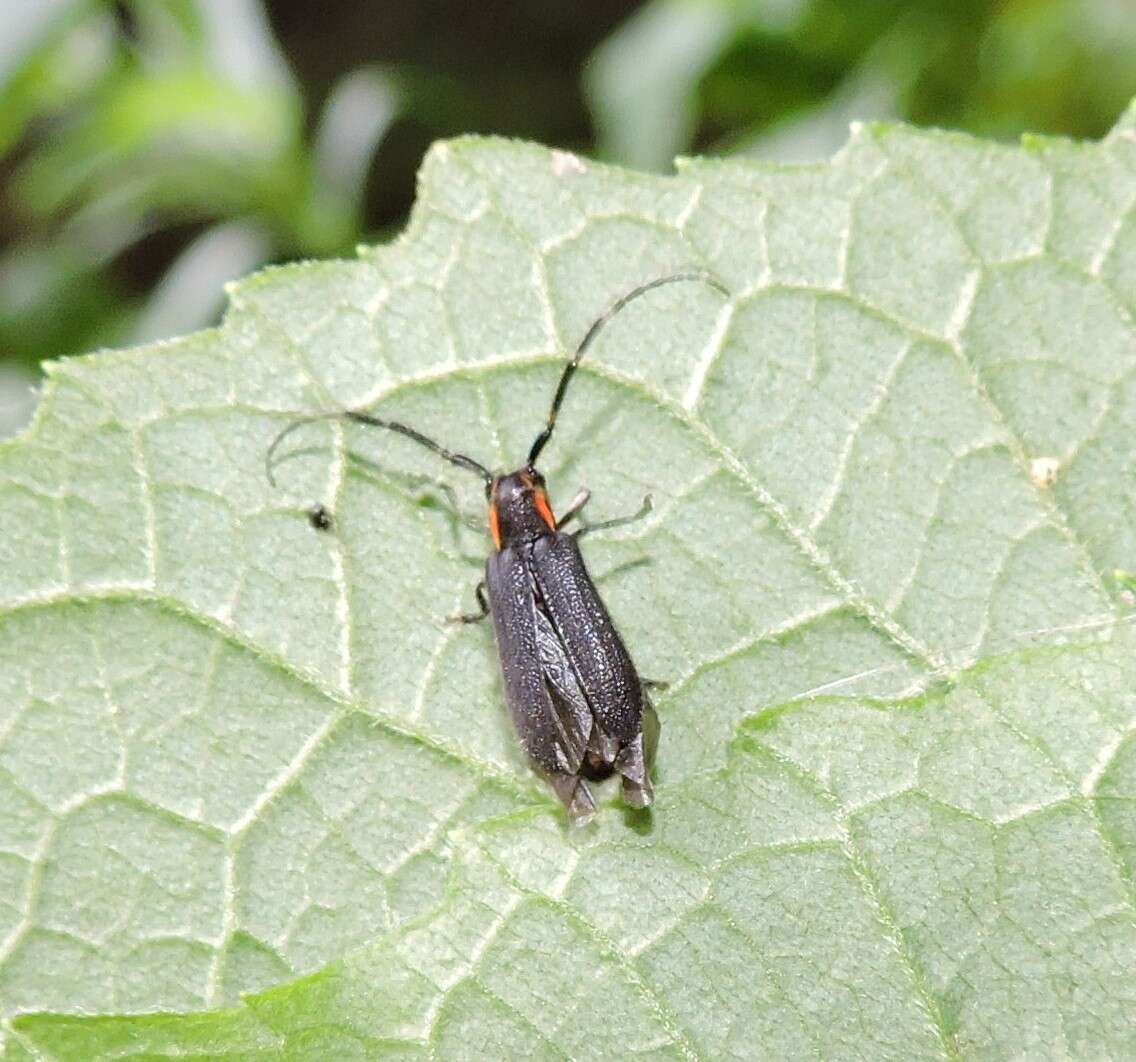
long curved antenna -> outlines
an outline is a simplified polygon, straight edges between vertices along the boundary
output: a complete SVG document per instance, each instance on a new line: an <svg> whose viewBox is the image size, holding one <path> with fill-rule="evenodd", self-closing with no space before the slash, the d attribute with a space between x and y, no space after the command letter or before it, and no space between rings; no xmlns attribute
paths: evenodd
<svg viewBox="0 0 1136 1062"><path fill-rule="evenodd" d="M276 482L273 470L273 456L283 440L300 427L319 420L340 419L386 429L409 438L452 464L477 474L483 479L487 486L492 483L492 474L489 469L470 457L451 451L413 428L399 422L382 419L371 414L353 410L344 410L308 416L295 420L277 434L265 454L265 471L269 483L275 488Z"/></svg>
<svg viewBox="0 0 1136 1062"><path fill-rule="evenodd" d="M721 282L708 273L699 271L692 271L666 275L640 285L620 297L592 323L563 372L554 395L546 425L533 442L528 457L528 466L532 467L551 436L568 386L583 356L593 341L608 322L630 303L642 295L656 288L678 282L701 281L729 298L730 293Z"/></svg>

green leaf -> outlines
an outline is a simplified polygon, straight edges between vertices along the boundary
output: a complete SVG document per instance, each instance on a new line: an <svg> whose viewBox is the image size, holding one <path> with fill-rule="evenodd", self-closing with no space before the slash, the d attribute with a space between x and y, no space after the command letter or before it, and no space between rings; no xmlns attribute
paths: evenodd
<svg viewBox="0 0 1136 1062"><path fill-rule="evenodd" d="M1136 569L1136 223L1136 110L1100 145L1034 140L1016 149L895 127L860 128L832 163L803 169L692 160L673 178L642 177L518 143L462 139L431 152L408 235L353 262L311 263L261 274L236 287L223 327L171 343L57 364L34 426L0 453L0 999L9 1057L616 1057L1122 1057L1134 1053L1132 968L1136 960L1136 640L1125 573ZM645 675L666 680L654 815L626 814L608 787L596 825L574 832L518 752L501 704L491 630L448 627L442 617L468 605L487 543L453 518L438 478L454 478L465 511L484 505L480 489L399 438L318 422L291 436L272 491L261 464L270 439L299 412L375 406L503 468L518 463L540 422L564 354L611 299L642 280L691 265L712 269L734 295L683 284L654 290L611 323L573 385L545 466L559 508L587 483L596 518L630 511L651 491L656 510L643 524L587 540L586 557ZM334 533L316 533L305 514L314 500L335 511Z"/></svg>

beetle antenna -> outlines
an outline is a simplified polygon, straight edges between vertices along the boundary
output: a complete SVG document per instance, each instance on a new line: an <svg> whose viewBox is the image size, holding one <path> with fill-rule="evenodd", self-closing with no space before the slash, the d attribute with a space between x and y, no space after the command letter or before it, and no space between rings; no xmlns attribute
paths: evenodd
<svg viewBox="0 0 1136 1062"><path fill-rule="evenodd" d="M564 368L554 395L546 424L532 444L528 457L528 466L532 467L551 436L569 384L582 358L596 337L608 322L630 303L644 294L656 288L677 282L698 281L705 283L728 298L730 293L721 282L707 272L692 271L666 275L640 285L618 298L591 324L570 360Z"/></svg>
<svg viewBox="0 0 1136 1062"><path fill-rule="evenodd" d="M340 419L385 429L405 436L456 466L478 474L488 486L492 483L492 474L489 469L470 457L450 450L413 428L399 422L383 419L368 413L352 410L344 410L299 418L288 425L274 438L265 454L265 470L268 481L275 488L276 482L273 467L273 458L282 441L300 427L319 420Z"/></svg>

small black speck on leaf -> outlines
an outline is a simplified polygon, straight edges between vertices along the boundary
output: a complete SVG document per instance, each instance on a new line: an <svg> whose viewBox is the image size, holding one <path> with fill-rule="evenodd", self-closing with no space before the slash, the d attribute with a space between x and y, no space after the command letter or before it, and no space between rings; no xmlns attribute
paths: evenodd
<svg viewBox="0 0 1136 1062"><path fill-rule="evenodd" d="M319 531L328 531L332 529L334 521L332 515L328 509L321 504L315 504L309 509L308 514L309 521L312 527Z"/></svg>

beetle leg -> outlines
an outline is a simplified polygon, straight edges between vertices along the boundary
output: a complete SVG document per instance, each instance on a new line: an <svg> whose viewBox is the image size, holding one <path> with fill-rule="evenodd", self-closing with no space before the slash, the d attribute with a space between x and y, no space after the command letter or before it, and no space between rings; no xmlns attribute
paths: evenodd
<svg viewBox="0 0 1136 1062"><path fill-rule="evenodd" d="M651 495L646 495L640 508L636 513L592 524L584 524L575 533L575 537L578 539L594 531L611 529L629 524L641 519L653 510L653 501Z"/></svg>
<svg viewBox="0 0 1136 1062"><path fill-rule="evenodd" d="M455 490L447 483L431 480L430 485L444 494L449 504L450 514L461 524L475 531L484 533L486 529L485 522L462 512ZM420 499L430 496L425 493L419 495Z"/></svg>
<svg viewBox="0 0 1136 1062"><path fill-rule="evenodd" d="M576 496L566 511L556 522L556 529L560 530L573 519L577 517L589 500L591 495L589 490L581 487Z"/></svg>
<svg viewBox="0 0 1136 1062"><path fill-rule="evenodd" d="M481 581L476 586L475 593L480 611L476 613L461 613L446 618L450 622L465 624L479 622L488 616L490 612L486 591L485 582Z"/></svg>

